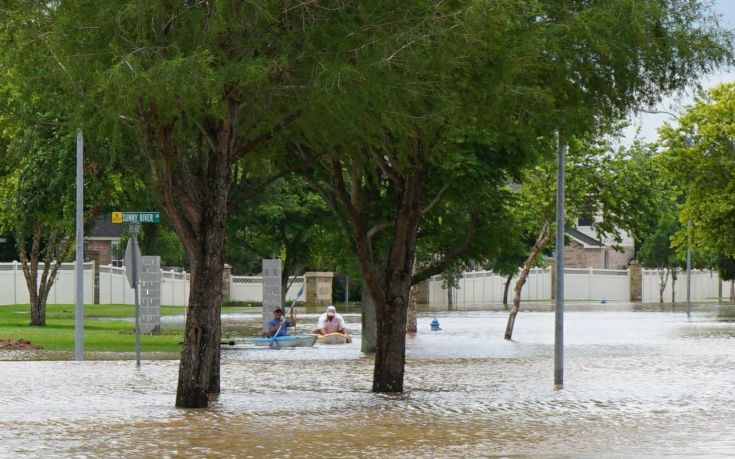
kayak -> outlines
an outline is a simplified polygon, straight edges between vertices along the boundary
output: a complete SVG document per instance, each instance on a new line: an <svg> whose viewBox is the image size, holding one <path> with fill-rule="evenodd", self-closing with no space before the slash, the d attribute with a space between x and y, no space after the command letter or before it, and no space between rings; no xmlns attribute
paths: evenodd
<svg viewBox="0 0 735 459"><path fill-rule="evenodd" d="M309 347L313 346L317 338L315 335L287 335L273 338L255 338L253 343L257 346L270 346L278 348L281 347Z"/></svg>
<svg viewBox="0 0 735 459"><path fill-rule="evenodd" d="M333 332L335 333L331 333L324 335L317 335L317 344L345 344L352 341L344 334L337 332Z"/></svg>

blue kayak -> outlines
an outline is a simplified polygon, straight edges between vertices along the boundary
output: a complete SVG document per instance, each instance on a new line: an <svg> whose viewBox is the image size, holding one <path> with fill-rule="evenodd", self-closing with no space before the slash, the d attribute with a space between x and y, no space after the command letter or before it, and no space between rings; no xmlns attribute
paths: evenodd
<svg viewBox="0 0 735 459"><path fill-rule="evenodd" d="M316 341L317 337L316 335L287 335L273 338L255 338L254 342L256 346L288 347L312 347Z"/></svg>

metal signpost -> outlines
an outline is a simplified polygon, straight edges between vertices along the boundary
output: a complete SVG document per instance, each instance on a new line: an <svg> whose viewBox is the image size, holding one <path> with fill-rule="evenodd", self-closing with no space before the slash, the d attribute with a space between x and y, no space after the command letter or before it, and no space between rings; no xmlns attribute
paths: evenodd
<svg viewBox="0 0 735 459"><path fill-rule="evenodd" d="M126 269L126 276L130 286L134 289L135 307L135 341L136 365L140 367L140 334L141 330L140 321L140 301L139 294L140 276L142 272L142 256L138 244L137 237L139 229L141 223L159 223L160 217L159 212L112 212L112 223L128 223L130 231L130 238L126 247L124 262Z"/></svg>

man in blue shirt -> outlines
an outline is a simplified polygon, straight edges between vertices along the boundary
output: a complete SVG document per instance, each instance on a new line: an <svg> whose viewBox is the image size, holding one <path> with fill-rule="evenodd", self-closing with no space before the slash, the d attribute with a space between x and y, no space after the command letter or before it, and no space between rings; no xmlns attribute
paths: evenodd
<svg viewBox="0 0 735 459"><path fill-rule="evenodd" d="M289 319L285 320L282 317L283 312L279 307L273 311L274 319L269 321L267 324L267 337L280 336L284 336L288 335L288 328L296 326L296 320L294 310L292 307Z"/></svg>

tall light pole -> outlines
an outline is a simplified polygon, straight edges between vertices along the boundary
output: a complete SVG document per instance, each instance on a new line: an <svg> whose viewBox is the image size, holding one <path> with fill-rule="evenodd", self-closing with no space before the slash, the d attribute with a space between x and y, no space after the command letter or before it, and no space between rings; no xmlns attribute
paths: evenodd
<svg viewBox="0 0 735 459"><path fill-rule="evenodd" d="M564 326L564 263L565 216L564 211L565 195L564 191L565 185L565 155L566 145L560 130L558 137L557 170L556 216L556 270L555 301L555 347L554 370L554 381L555 387L560 388L563 386L563 346L564 342L563 338Z"/></svg>
<svg viewBox="0 0 735 459"><path fill-rule="evenodd" d="M691 259L690 236L689 232L690 230L690 221L687 221L687 242L686 261L687 279L686 302L686 313L688 318L692 317L691 316Z"/></svg>
<svg viewBox="0 0 735 459"><path fill-rule="evenodd" d="M83 336L84 328L83 319L84 315L83 294L83 277L84 273L83 268L84 247L83 224L83 135L81 129L77 129L76 160L76 263L75 267L76 283L75 328L75 349L74 353L76 362L83 360Z"/></svg>

